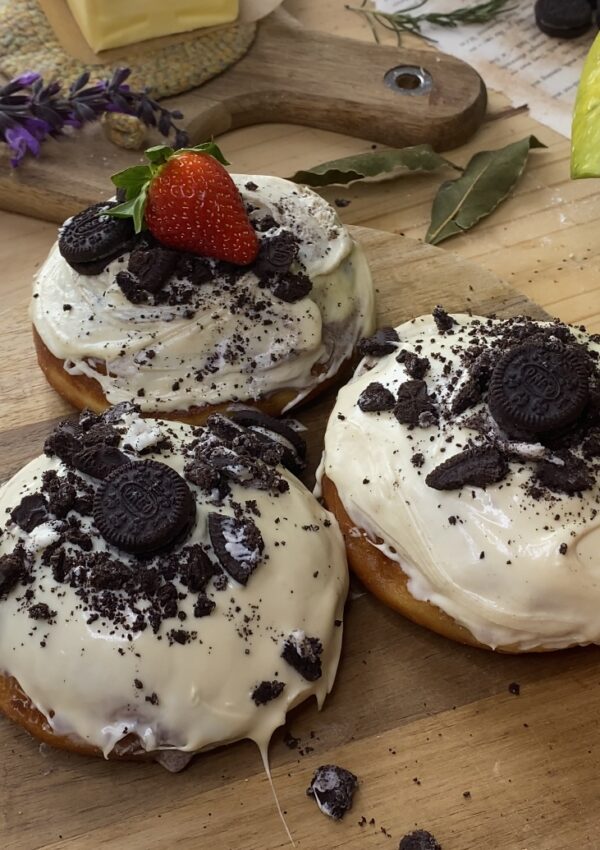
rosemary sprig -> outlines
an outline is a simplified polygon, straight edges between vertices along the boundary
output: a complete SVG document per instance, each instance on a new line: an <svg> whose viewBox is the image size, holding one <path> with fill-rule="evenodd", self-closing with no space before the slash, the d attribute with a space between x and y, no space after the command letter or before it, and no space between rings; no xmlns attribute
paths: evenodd
<svg viewBox="0 0 600 850"><path fill-rule="evenodd" d="M363 0L362 5L358 7L346 5L345 9L363 15L367 21L373 33L375 39L379 44L378 25L396 34L399 44L402 34L409 33L430 41L434 41L422 32L421 25L425 23L448 28L455 28L464 24L486 23L501 14L515 9L516 5L506 6L511 0L488 0L471 6L461 7L445 13L424 12L417 14L412 14L417 10L425 6L428 0L418 0L414 4L396 12L388 13L367 6L367 0Z"/></svg>

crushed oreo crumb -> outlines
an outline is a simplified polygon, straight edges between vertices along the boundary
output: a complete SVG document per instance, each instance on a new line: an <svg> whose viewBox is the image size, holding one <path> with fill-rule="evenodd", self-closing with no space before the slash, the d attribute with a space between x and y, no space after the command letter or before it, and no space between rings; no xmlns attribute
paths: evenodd
<svg viewBox="0 0 600 850"><path fill-rule="evenodd" d="M391 391L378 382L372 382L363 390L358 399L357 403L361 411L366 412L375 412L391 410L394 406L396 401Z"/></svg>
<svg viewBox="0 0 600 850"><path fill-rule="evenodd" d="M318 638L306 636L302 630L296 630L285 641L281 657L307 681L316 681L322 676L322 670L321 654L323 650L322 643Z"/></svg>
<svg viewBox="0 0 600 850"><path fill-rule="evenodd" d="M442 848L433 835L427 831L419 829L404 836L400 841L399 850L442 850Z"/></svg>
<svg viewBox="0 0 600 850"><path fill-rule="evenodd" d="M277 680L272 681L264 681L254 688L252 692L251 697L255 704L258 706L264 705L278 697L283 691L286 684Z"/></svg>
<svg viewBox="0 0 600 850"><path fill-rule="evenodd" d="M358 779L356 775L344 768L332 764L320 766L315 772L306 792L308 796L313 798L322 812L335 820L339 820L352 808L353 798L358 786Z"/></svg>

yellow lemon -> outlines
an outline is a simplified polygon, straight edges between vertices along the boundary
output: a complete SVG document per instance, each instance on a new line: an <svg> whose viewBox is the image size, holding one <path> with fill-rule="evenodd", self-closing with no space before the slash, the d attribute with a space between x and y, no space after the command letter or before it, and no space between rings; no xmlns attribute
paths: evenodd
<svg viewBox="0 0 600 850"><path fill-rule="evenodd" d="M574 178L600 177L600 34L595 40L586 59L578 89L573 118L572 130L571 175Z"/></svg>

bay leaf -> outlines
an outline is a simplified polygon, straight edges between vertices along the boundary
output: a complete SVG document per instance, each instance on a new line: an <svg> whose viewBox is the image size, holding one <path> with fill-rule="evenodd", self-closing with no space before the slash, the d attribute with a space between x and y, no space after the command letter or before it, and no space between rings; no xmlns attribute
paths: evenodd
<svg viewBox="0 0 600 850"><path fill-rule="evenodd" d="M369 179L393 179L404 171L433 171L443 167L448 167L460 170L460 168L434 151L429 143L397 149L380 150L362 153L322 163L306 170L300 170L288 179L314 187L321 187L334 184L345 185L360 180Z"/></svg>
<svg viewBox="0 0 600 850"><path fill-rule="evenodd" d="M521 177L527 162L529 151L533 148L545 148L546 146L532 135L497 150L479 152L472 157L462 175L455 180L446 182L441 185L433 202L430 225L424 240L431 244L438 244L448 238L466 231L492 212L505 199Z"/></svg>

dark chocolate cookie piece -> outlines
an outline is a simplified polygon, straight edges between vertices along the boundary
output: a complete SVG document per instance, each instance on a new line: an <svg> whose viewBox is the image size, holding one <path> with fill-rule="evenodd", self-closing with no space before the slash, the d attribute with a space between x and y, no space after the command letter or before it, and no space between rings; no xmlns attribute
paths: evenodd
<svg viewBox="0 0 600 850"><path fill-rule="evenodd" d="M11 520L17 524L21 529L28 533L32 531L39 525L47 521L49 518L48 504L46 498L40 493L25 496L17 506L11 512Z"/></svg>
<svg viewBox="0 0 600 850"><path fill-rule="evenodd" d="M73 456L83 448L83 431L77 422L72 420L65 420L58 424L46 439L44 446L44 453L50 456L56 456L69 466L73 466Z"/></svg>
<svg viewBox="0 0 600 850"><path fill-rule="evenodd" d="M424 830L417 830L404 836L400 841L399 850L442 850L441 846L432 834Z"/></svg>
<svg viewBox="0 0 600 850"><path fill-rule="evenodd" d="M149 554L162 550L179 541L190 528L195 518L196 503L184 479L171 467L153 460L145 460L120 466L105 479L96 494L94 502L94 521L105 540L119 549L135 554Z"/></svg>
<svg viewBox="0 0 600 850"><path fill-rule="evenodd" d="M592 469L588 468L585 462L568 451L560 451L555 454L559 462L543 461L538 464L535 473L535 477L539 483L553 491L572 495L590 489L595 484L595 477Z"/></svg>
<svg viewBox="0 0 600 850"><path fill-rule="evenodd" d="M484 487L488 484L500 482L508 473L508 463L499 450L493 447L479 447L465 450L451 457L435 468L426 478L426 483L429 487L439 490L450 490L459 489L465 485Z"/></svg>
<svg viewBox="0 0 600 850"><path fill-rule="evenodd" d="M228 411L227 416L235 423L246 428L259 437L283 448L282 464L296 475L306 467L306 457L307 449L306 442L301 434L283 420L276 419L258 410L250 408L242 408Z"/></svg>
<svg viewBox="0 0 600 850"><path fill-rule="evenodd" d="M397 402L394 408L394 414L400 423L417 427L428 427L436 423L438 416L434 401L429 396L426 383L422 380L409 380L400 385L397 396Z"/></svg>
<svg viewBox="0 0 600 850"><path fill-rule="evenodd" d="M210 539L216 556L224 570L235 580L241 584L246 585L251 575L260 563L264 550L264 542L261 534L255 523L250 519L239 519L213 512L208 514L208 524Z"/></svg>
<svg viewBox="0 0 600 850"><path fill-rule="evenodd" d="M482 397L482 392L478 381L474 378L471 375L464 384L460 388L454 397L451 404L451 413L454 415L459 415L480 402Z"/></svg>
<svg viewBox="0 0 600 850"><path fill-rule="evenodd" d="M17 585L22 577L24 569L24 564L23 549L7 554L0 556L0 598L7 596Z"/></svg>
<svg viewBox="0 0 600 850"><path fill-rule="evenodd" d="M287 303L295 303L308 295L312 289L312 282L306 274L288 272L284 275L278 276L271 281L269 287L274 296Z"/></svg>
<svg viewBox="0 0 600 850"><path fill-rule="evenodd" d="M336 820L340 820L352 807L353 798L358 786L358 779L356 775L344 768L330 764L320 766L315 772L306 793L315 800L321 812Z"/></svg>
<svg viewBox="0 0 600 850"><path fill-rule="evenodd" d="M573 349L527 343L509 350L495 366L491 378L488 401L490 412L500 427L508 433L519 437L524 432L534 435L548 434L572 425L584 411L589 398L589 378L585 363L581 355Z"/></svg>
<svg viewBox="0 0 600 850"><path fill-rule="evenodd" d="M217 604L214 601L204 594L199 594L194 605L193 613L196 618L201 618L211 615Z"/></svg>
<svg viewBox="0 0 600 850"><path fill-rule="evenodd" d="M375 412L391 410L397 401L391 391L378 382L371 382L362 392L359 397L357 403L361 411L366 412Z"/></svg>
<svg viewBox="0 0 600 850"><path fill-rule="evenodd" d="M560 38L575 38L587 32L592 23L592 7L589 0L537 0L535 7L535 18L538 28L547 35Z"/></svg>
<svg viewBox="0 0 600 850"><path fill-rule="evenodd" d="M143 242L130 253L128 264L128 272L134 276L140 289L155 294L166 284L173 274L178 264L179 256L176 251Z"/></svg>
<svg viewBox="0 0 600 850"><path fill-rule="evenodd" d="M270 237L262 240L259 253L254 268L255 273L261 280L266 281L276 275L285 275L298 255L299 245L298 238L291 232L285 230Z"/></svg>
<svg viewBox="0 0 600 850"><path fill-rule="evenodd" d="M124 250L124 246L135 236L132 220L127 218L117 218L103 214L117 204L114 202L96 203L72 217L60 230L58 242L59 252L68 263L84 263L95 262Z"/></svg>
<svg viewBox="0 0 600 850"><path fill-rule="evenodd" d="M100 443L99 444L87 446L80 451L73 454L72 461L73 466L80 471L97 479L105 479L109 474L122 465L129 463L129 458L115 446L111 446Z"/></svg>
<svg viewBox="0 0 600 850"><path fill-rule="evenodd" d="M276 680L271 681L264 681L257 685L252 692L251 697L257 706L264 705L280 696L285 687L285 683Z"/></svg>
<svg viewBox="0 0 600 850"><path fill-rule="evenodd" d="M316 681L322 676L322 666L321 657L323 649L321 641L317 638L306 636L302 630L293 631L286 640L282 652L282 658L300 674L306 681Z"/></svg>
<svg viewBox="0 0 600 850"><path fill-rule="evenodd" d="M125 297L132 303L137 305L140 304L148 303L149 299L149 294L147 290L143 289L138 280L131 272L124 270L117 273L115 280Z"/></svg>
<svg viewBox="0 0 600 850"><path fill-rule="evenodd" d="M106 256L94 261L78 263L79 262L70 262L69 265L78 273L85 276L93 276L101 274L111 262L129 251L133 250L139 239L138 235L134 234L130 240L121 244L115 251Z"/></svg>
<svg viewBox="0 0 600 850"><path fill-rule="evenodd" d="M420 357L415 353L402 349L396 357L397 362L403 365L408 375L414 379L422 379L430 368L430 360L425 357Z"/></svg>
<svg viewBox="0 0 600 850"><path fill-rule="evenodd" d="M432 313L437 329L440 334L448 333L457 323L456 321L442 306L438 305L433 309Z"/></svg>
<svg viewBox="0 0 600 850"><path fill-rule="evenodd" d="M378 357L382 357L397 350L397 345L399 341L399 337L396 331L393 327L386 326L378 329L372 336L361 339L357 345L357 351L360 356Z"/></svg>

